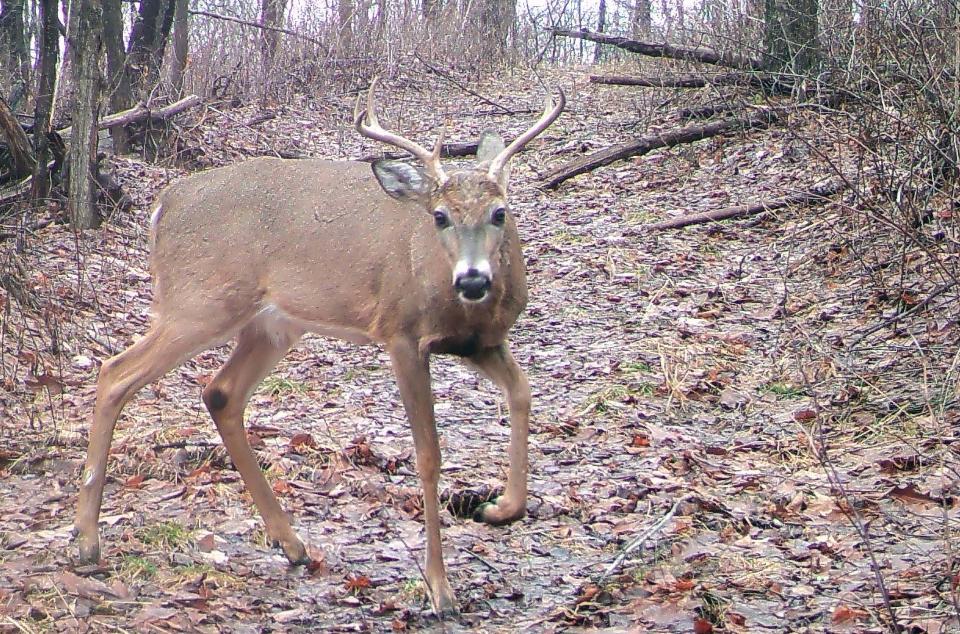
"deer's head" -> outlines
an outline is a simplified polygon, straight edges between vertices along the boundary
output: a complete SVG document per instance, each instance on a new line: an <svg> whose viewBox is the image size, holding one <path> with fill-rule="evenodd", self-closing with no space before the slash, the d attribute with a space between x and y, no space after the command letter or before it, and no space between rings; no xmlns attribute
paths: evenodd
<svg viewBox="0 0 960 634"><path fill-rule="evenodd" d="M418 160L419 165L393 160L381 160L373 164L374 174L384 191L394 198L415 202L432 216L437 234L451 265L451 282L461 302L484 302L498 273L499 259L498 255L506 230L513 222L508 200L509 162L512 156L553 123L565 107L565 97L561 90L557 104L548 99L543 116L528 130L507 146L497 133L485 132L479 141L476 166L445 174L440 162L443 136L442 131L431 152L414 142L383 129L377 121L374 98L375 81L368 94L367 108L355 114L355 126L362 135L403 149Z"/></svg>

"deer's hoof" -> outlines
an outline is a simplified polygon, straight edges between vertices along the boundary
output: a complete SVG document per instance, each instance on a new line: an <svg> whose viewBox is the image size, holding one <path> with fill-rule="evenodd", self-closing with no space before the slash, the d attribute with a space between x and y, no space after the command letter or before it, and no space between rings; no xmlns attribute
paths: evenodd
<svg viewBox="0 0 960 634"><path fill-rule="evenodd" d="M85 564L95 564L99 562L101 553L99 535L95 532L91 535L85 534L81 532L78 536L78 556L80 561Z"/></svg>
<svg viewBox="0 0 960 634"><path fill-rule="evenodd" d="M431 589L429 593L431 605L434 614L441 620L456 618L459 614L459 610L455 596L447 580L445 579L437 585L440 587L435 591Z"/></svg>
<svg viewBox="0 0 960 634"><path fill-rule="evenodd" d="M526 508L525 501L520 503L513 503L504 496L500 496L496 501L483 504L477 508L474 514L475 521L482 522L493 525L504 525L520 519L526 515Z"/></svg>
<svg viewBox="0 0 960 634"><path fill-rule="evenodd" d="M280 543L284 553L291 565L306 565L310 563L311 559L307 553L305 546L299 538L295 536L292 539L281 542Z"/></svg>

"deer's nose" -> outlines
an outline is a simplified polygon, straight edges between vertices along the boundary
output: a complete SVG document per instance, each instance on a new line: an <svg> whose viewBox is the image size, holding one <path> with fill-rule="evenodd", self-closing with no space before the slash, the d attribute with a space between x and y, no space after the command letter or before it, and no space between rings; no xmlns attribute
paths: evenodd
<svg viewBox="0 0 960 634"><path fill-rule="evenodd" d="M478 270L474 268L470 268L465 273L458 275L455 281L455 288L462 297L468 300L474 301L478 301L484 298L491 286L491 280L490 276L482 273Z"/></svg>

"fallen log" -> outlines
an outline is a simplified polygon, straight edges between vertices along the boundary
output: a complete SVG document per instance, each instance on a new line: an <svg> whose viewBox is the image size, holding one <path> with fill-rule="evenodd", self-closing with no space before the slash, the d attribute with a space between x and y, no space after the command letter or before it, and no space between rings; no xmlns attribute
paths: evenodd
<svg viewBox="0 0 960 634"><path fill-rule="evenodd" d="M149 108L141 102L129 109L105 116L98 121L98 129L102 130L121 125L128 125L134 123L138 123L148 120L160 121L168 119L175 115L202 103L202 99L195 95L189 95L180 100L156 109ZM72 126L57 131L65 140L69 138L72 132Z"/></svg>
<svg viewBox="0 0 960 634"><path fill-rule="evenodd" d="M476 155L479 144L477 140L470 142L456 142L444 143L441 147L440 158L458 158ZM384 152L376 154L364 156L355 160L366 162L373 162L382 159L388 159L392 160L409 158L409 154L398 152ZM513 139L505 139L505 144L509 145Z"/></svg>
<svg viewBox="0 0 960 634"><path fill-rule="evenodd" d="M155 109L148 108L141 102L132 108L103 117L98 123L98 129L103 130L116 125L125 125L142 122L148 120L164 120L202 103L202 99L195 95L191 95L168 105ZM15 184L0 191L0 206L14 202L30 189L32 182L32 174ZM57 131L59 144L68 140L72 132L72 126ZM56 166L59 160L55 160L49 163L48 168Z"/></svg>
<svg viewBox="0 0 960 634"><path fill-rule="evenodd" d="M777 93L791 93L793 86L792 78L766 74L737 72L735 73L676 75L667 75L660 77L641 77L618 75L590 75L590 83L605 85L614 85L659 88L700 88L710 86L736 86L749 87Z"/></svg>
<svg viewBox="0 0 960 634"><path fill-rule="evenodd" d="M792 196L746 205L740 205L712 211L686 215L658 222L645 224L628 233L635 234L667 229L679 228L711 222L753 216L794 205L808 205L826 202L830 197L847 189L848 183L844 180L837 180L819 184L807 191Z"/></svg>
<svg viewBox="0 0 960 634"><path fill-rule="evenodd" d="M663 43L652 43L621 37L592 32L585 29L577 30L551 29L551 35L575 38L613 46L635 53L647 56L668 58L717 65L745 70L762 70L765 62L761 59L733 53L722 52L706 47L686 47Z"/></svg>
<svg viewBox="0 0 960 634"><path fill-rule="evenodd" d="M765 128L779 120L779 114L771 110L759 110L744 118L732 118L660 133L646 135L626 143L609 147L570 162L553 170L542 179L541 186L550 189L573 177L630 157L647 153L655 149L690 143L729 132Z"/></svg>

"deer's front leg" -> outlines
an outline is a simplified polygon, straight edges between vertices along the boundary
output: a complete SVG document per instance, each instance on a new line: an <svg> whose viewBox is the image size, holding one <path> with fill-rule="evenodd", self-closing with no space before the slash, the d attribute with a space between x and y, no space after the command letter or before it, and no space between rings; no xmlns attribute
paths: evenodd
<svg viewBox="0 0 960 634"><path fill-rule="evenodd" d="M425 574L432 605L436 614L441 617L457 612L456 599L447 579L441 548L438 489L441 456L434 415L428 358L420 353L415 342L409 341L393 342L388 348L405 410L411 425L415 444L417 469L422 483L427 551L426 555Z"/></svg>
<svg viewBox="0 0 960 634"><path fill-rule="evenodd" d="M509 451L509 471L505 493L493 503L481 506L476 513L477 519L496 525L508 523L524 517L526 510L528 466L528 447L529 417L531 400L529 385L525 374L513 357L505 342L499 346L483 350L469 360L501 387L508 403L511 427Z"/></svg>

